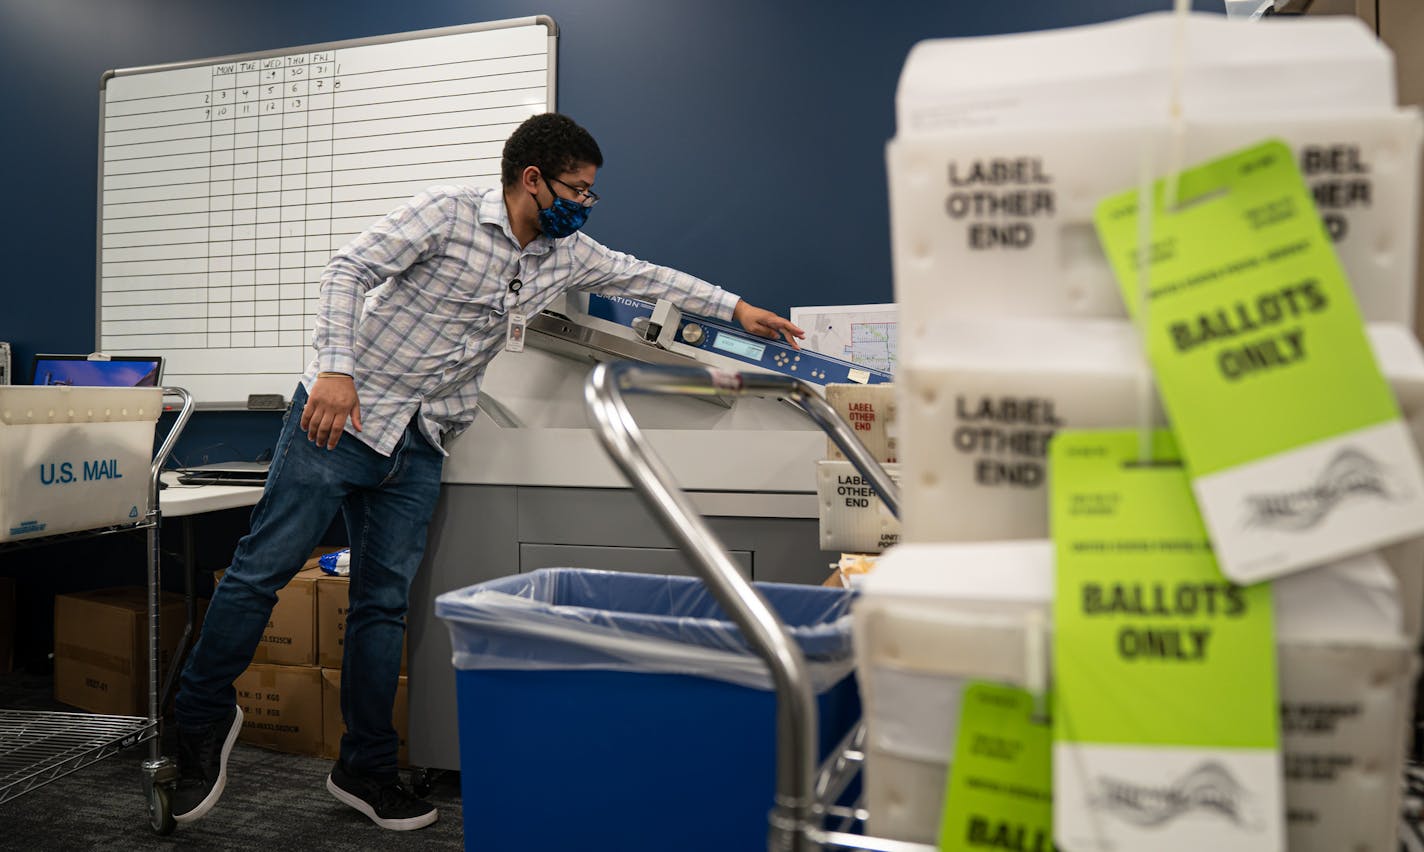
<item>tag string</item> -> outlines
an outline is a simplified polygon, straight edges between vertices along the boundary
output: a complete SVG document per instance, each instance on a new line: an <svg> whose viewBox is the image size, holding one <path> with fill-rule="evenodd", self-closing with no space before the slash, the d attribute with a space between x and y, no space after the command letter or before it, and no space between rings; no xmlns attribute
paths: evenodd
<svg viewBox="0 0 1424 852"><path fill-rule="evenodd" d="M1182 101L1186 61L1186 45L1191 5L1189 0L1175 0L1172 36L1168 121L1170 134L1167 167L1164 191L1164 209L1170 213L1176 210L1179 198L1179 179L1182 166L1185 132L1184 109Z"/></svg>
<svg viewBox="0 0 1424 852"><path fill-rule="evenodd" d="M1145 465L1153 460L1152 440L1155 385L1151 365L1147 356L1148 324L1150 305L1149 289L1153 199L1153 160L1150 134L1144 134L1140 150L1138 184L1138 243L1136 255L1137 299L1136 323L1138 332L1140 357L1137 373L1137 406L1138 462Z"/></svg>
<svg viewBox="0 0 1424 852"><path fill-rule="evenodd" d="M1153 462L1153 444L1155 384L1149 360L1146 356L1150 307L1150 276L1152 245L1152 223L1156 204L1151 132L1144 135L1139 163L1138 195L1137 308L1138 330L1145 355L1138 372L1137 397L1138 462L1145 464ZM1189 0L1174 0L1174 11L1168 99L1169 136L1162 208L1164 215L1174 215L1179 203L1180 177L1184 156L1186 127L1182 100L1186 65L1186 44L1191 5Z"/></svg>
<svg viewBox="0 0 1424 852"><path fill-rule="evenodd" d="M1048 633L1042 611L1031 609L1025 614L1024 623L1025 645L1025 686L1033 700L1032 721L1039 723L1048 723L1047 703L1048 681L1047 667L1048 663Z"/></svg>

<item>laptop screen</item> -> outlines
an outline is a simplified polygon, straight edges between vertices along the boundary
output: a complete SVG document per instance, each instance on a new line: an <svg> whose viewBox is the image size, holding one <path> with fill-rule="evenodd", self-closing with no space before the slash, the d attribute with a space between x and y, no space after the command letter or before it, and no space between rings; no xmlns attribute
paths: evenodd
<svg viewBox="0 0 1424 852"><path fill-rule="evenodd" d="M109 360L90 360L84 355L41 355L35 356L31 383L35 385L56 385L122 387L155 387L161 379L162 361L161 356L111 356Z"/></svg>

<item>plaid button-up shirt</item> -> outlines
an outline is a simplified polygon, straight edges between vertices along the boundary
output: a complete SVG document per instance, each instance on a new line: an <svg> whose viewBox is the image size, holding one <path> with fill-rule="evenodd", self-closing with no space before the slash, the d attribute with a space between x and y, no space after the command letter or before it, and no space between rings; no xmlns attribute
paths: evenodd
<svg viewBox="0 0 1424 852"><path fill-rule="evenodd" d="M359 397L363 431L357 434L349 423L345 430L386 456L393 451L412 417L419 413L421 429L435 446L473 423L481 378L490 359L501 350L507 333L507 314L511 309L532 316L571 288L650 299L666 298L691 312L729 320L739 297L701 279L612 250L581 233L555 240L541 234L522 249L512 233L501 190L445 186L427 190L380 220L337 252L323 273L313 344L318 353L301 379L308 390L320 371L352 374Z"/></svg>

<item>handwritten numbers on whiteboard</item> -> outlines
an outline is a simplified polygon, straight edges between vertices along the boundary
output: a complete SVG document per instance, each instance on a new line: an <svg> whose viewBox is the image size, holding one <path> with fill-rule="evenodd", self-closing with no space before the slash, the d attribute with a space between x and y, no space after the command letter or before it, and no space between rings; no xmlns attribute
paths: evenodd
<svg viewBox="0 0 1424 852"><path fill-rule="evenodd" d="M468 112L447 111L413 97L479 98L491 87L502 91L508 78L471 74L469 63L490 59L531 85L552 64L546 27L517 25L507 34L478 30L314 48L291 47L252 55L118 72L104 87L101 175L114 174L101 185L100 342L121 350L136 308L147 312L142 329L174 353L170 369L190 380L190 392L201 401L245 400L247 390L267 392L279 378L259 371L259 365L278 363L282 385L308 361L308 331L317 320L319 271L387 197L394 203L429 184L467 179L466 140L479 145L486 132L469 128ZM162 165L151 174L130 179L137 156ZM133 232L138 212L156 222L153 234ZM162 290L168 275L182 275L183 293ZM392 116L388 124L364 124L377 114ZM129 308L127 314L102 306L105 301ZM180 296L185 300L177 311L166 299ZM428 146L419 156L402 153Z"/></svg>

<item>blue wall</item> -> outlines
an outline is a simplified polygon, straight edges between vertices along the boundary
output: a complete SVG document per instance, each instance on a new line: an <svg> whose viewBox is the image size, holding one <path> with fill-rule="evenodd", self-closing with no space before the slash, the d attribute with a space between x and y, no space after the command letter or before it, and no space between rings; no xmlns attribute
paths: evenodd
<svg viewBox="0 0 1424 852"><path fill-rule="evenodd" d="M908 48L923 38L1002 33L1086 23L1171 7L1170 0L939 0L932 2L846 0L418 0L0 0L0 114L9 117L0 145L9 195L0 215L8 272L0 314L0 339L13 343L17 371L24 376L35 351L87 352L95 340L95 234L98 83L105 70L539 14L551 15L560 27L558 106L593 131L606 156L597 187L605 199L589 222L588 233L616 248L705 277L779 312L792 305L880 302L892 300L884 144L893 134L893 93ZM190 462L255 456L274 439L278 419L271 414L205 413L191 427L178 455ZM1220 0L1196 0L1200 8L1221 8Z"/></svg>

